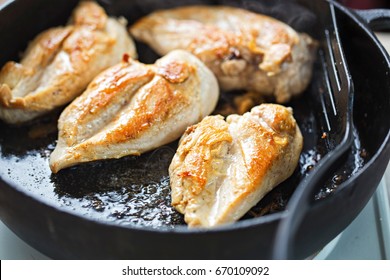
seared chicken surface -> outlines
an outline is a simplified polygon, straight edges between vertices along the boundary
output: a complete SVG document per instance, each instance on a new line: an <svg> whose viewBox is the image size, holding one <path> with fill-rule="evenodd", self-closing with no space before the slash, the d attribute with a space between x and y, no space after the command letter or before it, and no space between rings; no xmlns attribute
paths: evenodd
<svg viewBox="0 0 390 280"><path fill-rule="evenodd" d="M199 57L216 75L222 89L226 90L243 89L254 91L266 96L274 96L277 102L282 103L289 101L291 97L304 91L310 81L312 74L312 64L314 59L315 43L307 34L299 34L287 25L270 17L237 8L225 6L188 6L155 12L141 19L129 29L135 38L148 44L158 53L162 55L174 49L185 49Z"/></svg>
<svg viewBox="0 0 390 280"><path fill-rule="evenodd" d="M291 175L297 166L302 147L303 138L290 108L273 104L262 104L241 116L237 115L229 115L225 121L222 116L210 116L205 118L199 123L188 128L180 140L179 147L169 167L169 171L172 194L172 205L180 212L184 214L186 223L192 227L211 227L236 221L261 200L272 189Z"/></svg>
<svg viewBox="0 0 390 280"><path fill-rule="evenodd" d="M53 172L57 173L61 169L83 162L87 162L101 159L118 158L128 155L137 155L168 143L180 137L188 126L200 121L214 110L219 96L219 90L217 80L211 71L197 58L188 52L177 50L156 61L155 65L145 65L134 60L127 60L126 56L123 62L104 71L92 81L85 92L71 103L61 114L58 125L59 135L57 145L50 158L50 166Z"/></svg>
<svg viewBox="0 0 390 280"><path fill-rule="evenodd" d="M68 25L63 27L52 28L39 34L29 45L20 63L10 61L5 64L0 72L0 119L10 123L19 123L28 121L53 109L69 102L82 93L93 78L104 69L120 62L124 53L128 53L131 57L136 57L135 46L126 29L125 22L113 18L109 18L101 7L94 2L81 2L75 9Z"/></svg>

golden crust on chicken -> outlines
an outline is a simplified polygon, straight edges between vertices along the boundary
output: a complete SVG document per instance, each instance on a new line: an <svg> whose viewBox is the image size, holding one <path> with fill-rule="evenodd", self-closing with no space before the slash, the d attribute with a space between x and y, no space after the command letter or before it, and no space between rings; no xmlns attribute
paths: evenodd
<svg viewBox="0 0 390 280"><path fill-rule="evenodd" d="M292 110L281 105L269 104L262 104L241 116L237 115L229 115L225 121L222 116L208 116L199 123L188 128L181 140L177 151L172 160L169 171L172 194L172 205L183 214L187 224L192 227L211 227L236 221L261 200L272 189L291 175L297 166L302 148L303 139L298 126L292 114Z"/></svg>
<svg viewBox="0 0 390 280"><path fill-rule="evenodd" d="M124 53L128 53L132 58L137 56L134 43L127 32L124 21L108 17L103 9L96 2L89 1L80 3L75 9L68 25L49 29L38 35L29 45L19 63L11 61L6 63L0 71L0 119L10 123L19 123L28 121L55 108L66 104L82 93L92 79L103 70L120 62Z"/></svg>
<svg viewBox="0 0 390 280"><path fill-rule="evenodd" d="M222 89L227 90L243 89L256 92L266 96L274 96L278 103L288 102L292 96L300 94L305 90L311 79L314 56L316 43L306 34L299 34L287 25L273 18L237 8L225 6L188 6L171 9L157 11L142 18L130 27L130 32L135 38L150 45L156 52L162 55L173 49L185 49L199 57L216 75Z"/></svg>
<svg viewBox="0 0 390 280"><path fill-rule="evenodd" d="M138 155L178 139L188 126L200 121L214 110L219 96L219 90L217 80L211 71L197 58L188 52L178 50L170 53L160 59L153 65L146 65L131 59L126 59L121 63L110 68L103 72L92 81L85 92L68 106L61 115L58 124L59 132L58 143L50 158L50 166L53 172L57 172L61 169L84 162L112 158L118 158L128 155Z"/></svg>

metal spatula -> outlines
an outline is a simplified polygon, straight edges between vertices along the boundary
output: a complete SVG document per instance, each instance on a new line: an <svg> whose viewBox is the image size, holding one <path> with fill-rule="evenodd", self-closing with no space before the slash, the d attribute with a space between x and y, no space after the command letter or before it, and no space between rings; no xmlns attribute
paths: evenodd
<svg viewBox="0 0 390 280"><path fill-rule="evenodd" d="M324 118L324 130L323 137L326 142L329 151L311 171L309 175L299 184L288 204L284 217L281 221L277 231L274 248L274 259L289 259L294 258L293 249L293 244L297 233L314 199L314 192L324 185L325 179L333 177L334 167L340 158L348 151L351 146L353 141L352 128L352 117L353 85L341 44L337 24L334 4L325 2L326 6L329 11L323 11L321 20L323 27L323 32L320 42L321 46L318 58L323 66L323 78L322 85L319 86L319 97L318 101L321 105Z"/></svg>

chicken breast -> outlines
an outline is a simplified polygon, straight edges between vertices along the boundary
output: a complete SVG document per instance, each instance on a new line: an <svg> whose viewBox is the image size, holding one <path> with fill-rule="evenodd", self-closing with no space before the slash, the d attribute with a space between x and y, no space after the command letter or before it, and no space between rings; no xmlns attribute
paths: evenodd
<svg viewBox="0 0 390 280"><path fill-rule="evenodd" d="M183 213L186 223L191 227L211 227L236 221L261 200L272 189L291 175L297 166L302 148L303 139L298 126L292 114L292 110L281 105L269 104L262 104L241 116L237 115L229 115L225 121L222 116L210 116L205 118L199 123L188 128L182 137L177 151L172 160L169 171L172 194L172 204L179 212Z"/></svg>
<svg viewBox="0 0 390 280"><path fill-rule="evenodd" d="M216 75L222 89L227 90L244 89L250 91L254 91L266 96L274 96L278 103L285 103L293 96L303 92L311 80L313 63L316 44L307 34L299 34L287 25L273 18L237 8L225 6L188 6L165 10L157 11L141 19L130 27L131 34L137 39L148 44L158 53L162 55L174 49L185 49L199 57Z"/></svg>
<svg viewBox="0 0 390 280"><path fill-rule="evenodd" d="M200 121L214 110L219 96L219 90L217 81L214 75L199 59L185 51L178 50L170 53L160 59L153 65L145 65L134 60L129 61L125 58L123 62L104 71L91 82L86 91L66 108L61 115L58 123L59 133L57 145L50 158L50 167L53 172L79 163L111 158L118 158L128 155L138 155L178 139L188 126Z"/></svg>
<svg viewBox="0 0 390 280"><path fill-rule="evenodd" d="M120 62L124 53L128 53L131 57L137 57L135 46L127 31L125 21L107 17L103 9L93 1L80 3L75 9L68 25L63 27L52 28L41 33L30 43L19 64L12 61L6 63L0 72L0 119L12 124L28 121L57 107L67 104L83 92L90 81L103 70Z"/></svg>

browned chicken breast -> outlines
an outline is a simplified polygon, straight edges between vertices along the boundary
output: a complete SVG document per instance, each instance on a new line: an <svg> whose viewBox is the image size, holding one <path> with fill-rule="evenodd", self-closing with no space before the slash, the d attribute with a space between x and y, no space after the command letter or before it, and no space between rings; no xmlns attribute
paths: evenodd
<svg viewBox="0 0 390 280"><path fill-rule="evenodd" d="M292 110L281 105L269 104L263 104L242 115L229 115L225 121L222 116L210 116L205 118L199 123L188 128L180 141L179 147L171 163L169 170L172 193L172 205L180 212L184 214L186 223L192 227L211 227L236 221L255 205L272 189L291 175L296 167L301 153L303 139L298 126L292 114Z"/></svg>
<svg viewBox="0 0 390 280"><path fill-rule="evenodd" d="M93 2L81 2L75 9L68 25L64 27L52 28L38 35L29 45L20 63L10 61L4 65L0 72L0 119L10 123L20 123L30 120L70 101L81 94L91 80L104 69L120 62L124 53L129 53L132 57L136 57L135 47L125 27L126 23L121 20L109 18L101 7Z"/></svg>
<svg viewBox="0 0 390 280"><path fill-rule="evenodd" d="M270 96L274 95L277 102L283 103L289 101L292 96L301 93L308 85L312 75L312 65L314 58L315 42L307 35L298 33L285 24L272 18L241 9L224 6L191 6L165 10L157 11L141 19L129 29L135 38L148 44L158 53L162 55L174 49L185 49L199 57L216 75L223 90L244 89Z"/></svg>
<svg viewBox="0 0 390 280"><path fill-rule="evenodd" d="M128 155L137 155L168 143L180 137L188 126L198 122L214 110L219 96L219 90L217 80L211 71L198 59L188 52L178 50L170 53L160 59L153 65L145 65L133 60L125 61L104 71L92 81L85 92L68 106L61 115L58 123L59 133L58 143L50 158L50 166L53 172L57 172L61 169L83 162L112 158L118 158Z"/></svg>

